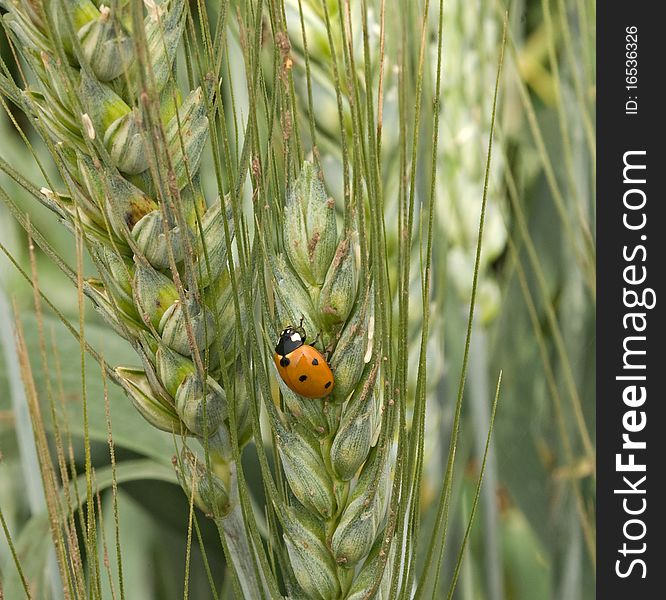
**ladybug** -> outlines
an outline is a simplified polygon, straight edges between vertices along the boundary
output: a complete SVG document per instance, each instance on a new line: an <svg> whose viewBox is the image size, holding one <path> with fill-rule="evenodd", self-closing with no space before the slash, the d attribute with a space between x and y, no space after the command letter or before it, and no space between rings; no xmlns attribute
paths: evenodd
<svg viewBox="0 0 666 600"><path fill-rule="evenodd" d="M333 374L324 356L311 345L305 344L306 336L305 330L299 325L298 327L290 326L283 330L275 347L274 362L281 377L287 386L293 391L302 396L313 399L318 399L329 395L334 385L334 379Z"/></svg>

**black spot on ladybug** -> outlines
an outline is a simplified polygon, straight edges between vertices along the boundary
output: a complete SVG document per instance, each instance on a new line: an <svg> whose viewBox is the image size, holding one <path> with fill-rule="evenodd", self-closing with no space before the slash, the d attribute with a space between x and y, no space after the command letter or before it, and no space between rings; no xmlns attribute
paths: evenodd
<svg viewBox="0 0 666 600"><path fill-rule="evenodd" d="M302 375L299 377L299 381L303 382L307 380L307 375Z"/></svg>
<svg viewBox="0 0 666 600"><path fill-rule="evenodd" d="M319 363L318 364L318 360L319 359L315 358L312 360L312 364L313 366L317 366Z"/></svg>
<svg viewBox="0 0 666 600"><path fill-rule="evenodd" d="M280 360L280 365L284 367L286 367L290 364L290 360L285 356L283 356Z"/></svg>
<svg viewBox="0 0 666 600"><path fill-rule="evenodd" d="M327 389L330 387L332 382L330 381L328 381L325 385L324 387Z"/></svg>

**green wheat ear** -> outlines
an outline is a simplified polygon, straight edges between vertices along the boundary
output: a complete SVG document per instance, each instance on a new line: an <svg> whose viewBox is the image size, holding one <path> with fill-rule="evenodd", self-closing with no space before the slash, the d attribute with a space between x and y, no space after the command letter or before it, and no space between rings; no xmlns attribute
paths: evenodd
<svg viewBox="0 0 666 600"><path fill-rule="evenodd" d="M323 345L329 350L330 365L336 378L332 395L321 400L303 399L287 388L277 375L284 401L284 412L269 410L281 464L289 489L288 507L276 506L276 512L287 514L283 523L285 545L294 577L301 591L309 597L339 598L355 585L358 565L371 570L371 551L383 528L388 506L392 466L391 452L385 447L378 451L377 442L382 423L382 398L377 385L379 367L373 337L373 286L371 280L359 285L358 242L355 226L351 225L338 236L334 202L326 192L319 170L312 163L304 162L299 175L287 194L281 244L272 258L272 286L276 299L276 330L295 322L296 315L303 315L306 332L321 332Z"/></svg>
<svg viewBox="0 0 666 600"><path fill-rule="evenodd" d="M178 417L177 433L199 437L217 434L218 427L225 426L226 398L216 381L195 365L213 343L218 308L214 299L226 292L219 287L227 263L220 200L208 209L197 177L202 149L209 131L202 88L180 95L167 75L174 67L175 54L183 32L185 17L183 0L159 4L159 15L144 14L143 25L155 98L163 137L153 140L147 127L150 118L140 94L142 72L125 24L130 16L127 6L115 12L82 0L69 6L71 22L53 7L42 12L39 20L26 9L33 3L8 3L4 19L39 81L22 91L25 110L44 123L68 123L68 129L41 127L48 143L60 156L71 196L44 189L45 201L73 230L82 226L99 271L99 279L89 285L88 293L103 316L138 349L152 394L147 394L146 384L136 385L140 372L117 369L120 380L136 405L151 404L142 411L155 415L158 405L165 416L158 425L173 431L173 413ZM156 169L162 154L170 159L172 184L166 191ZM217 365L212 363L207 370L214 375Z"/></svg>
<svg viewBox="0 0 666 600"><path fill-rule="evenodd" d="M209 136L208 105L215 94L208 83L193 89L181 89L175 80L175 58L184 33L187 11L184 0L138 3L111 3L111 7L85 0L43 3L26 0L0 3L8 11L2 17L13 43L29 67L31 76L22 89L3 79L3 90L30 116L61 170L63 190L41 189L40 199L72 231L82 235L99 275L84 282L84 291L107 322L135 348L142 367L115 367L116 379L138 411L151 425L176 435L186 445L197 439L214 465L184 447L176 466L183 488L200 508L216 519L224 532L242 522L233 462L229 416L230 391L223 388L221 372L237 362L240 347L234 338L234 320L229 318L231 290L227 254L235 231L227 201L221 197L208 204L198 177L202 153ZM249 438L248 410L241 377L234 384L235 437L242 442ZM229 557L240 573L252 571L248 540L234 540L236 554ZM250 595L256 595L262 583L246 573L241 587Z"/></svg>

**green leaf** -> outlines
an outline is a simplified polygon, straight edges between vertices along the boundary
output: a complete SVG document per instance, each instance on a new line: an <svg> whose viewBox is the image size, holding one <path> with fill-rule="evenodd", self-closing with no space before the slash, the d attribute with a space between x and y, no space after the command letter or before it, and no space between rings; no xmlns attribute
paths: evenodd
<svg viewBox="0 0 666 600"><path fill-rule="evenodd" d="M45 543L45 540L50 539L49 516L45 511L32 517L16 539L16 550L26 578L30 586L34 586L36 599L42 597L39 590L43 588L45 571L48 555L52 547L52 543ZM118 463L116 470L116 483L120 483L145 479L154 479L171 482L177 484L175 472L170 468L148 459L129 461ZM5 564L2 570L5 576L4 593L6 598L22 598L24 593L20 578L13 564ZM111 486L113 481L112 468L109 466L96 471L95 477L98 492ZM79 490L86 489L86 478L83 474L77 480L76 485ZM83 494L78 497L81 502L87 497ZM72 498L76 497L73 492L72 486Z"/></svg>
<svg viewBox="0 0 666 600"><path fill-rule="evenodd" d="M153 561L152 550L155 545L155 536L161 526L139 503L121 489L118 491L119 535L121 546L121 553L123 580L123 589L126 597L149 598L154 597L154 580L151 568ZM104 506L104 528L109 559L115 593L115 597L119 599L118 566L117 554L114 546L115 529L114 514L110 494ZM113 598L108 577L102 577L102 598Z"/></svg>
<svg viewBox="0 0 666 600"><path fill-rule="evenodd" d="M63 324L54 318L45 316L43 325L46 339L49 374L44 373L40 357L40 343L36 315L24 313L21 319L39 398L45 408L45 424L48 430L53 428L48 407L47 376L56 395L60 385L56 368L56 358L51 349L57 344L57 357L64 396L65 414L61 416L61 423L66 422L72 435L84 437L84 425L82 395L81 350L79 342L67 331ZM173 439L170 434L159 431L147 423L136 411L130 401L116 385L107 377L108 393L113 437L115 445L153 458L163 463L169 463L174 451ZM104 386L101 368L92 357L86 355L85 379L88 402L88 428L91 441L107 442L108 438L104 397ZM106 327L86 324L85 336L89 343L98 350L111 365L132 361L135 355L129 345ZM6 379L5 366L3 361L0 365L0 384ZM61 403L57 396L54 400L57 407Z"/></svg>

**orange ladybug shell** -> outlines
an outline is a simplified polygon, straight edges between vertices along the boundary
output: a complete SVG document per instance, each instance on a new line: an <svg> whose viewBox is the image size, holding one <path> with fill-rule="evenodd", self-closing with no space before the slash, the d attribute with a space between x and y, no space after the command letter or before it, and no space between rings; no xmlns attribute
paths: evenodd
<svg viewBox="0 0 666 600"><path fill-rule="evenodd" d="M295 333L294 329L288 328L282 334L274 355L274 361L278 371L283 380L290 389L296 393L307 398L316 399L322 398L330 394L334 386L334 378L331 370L324 356L312 346L303 343L296 337L291 344L297 346L292 350L289 343L293 338L285 339L285 335L290 336ZM282 355L280 351L291 350ZM287 343L282 343L284 339Z"/></svg>

